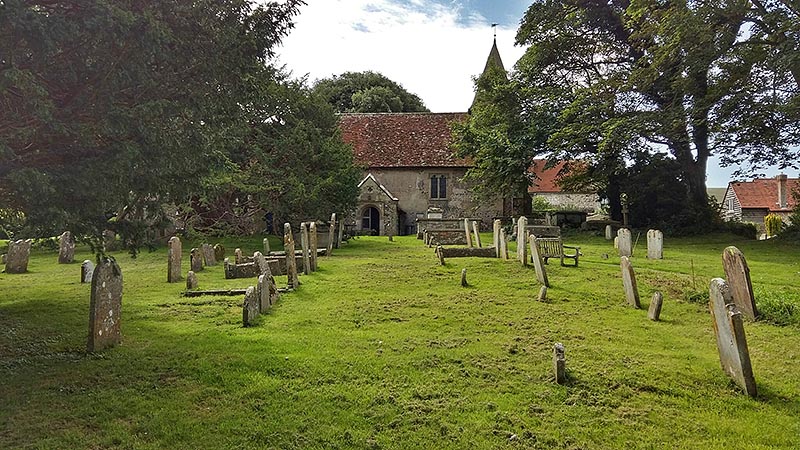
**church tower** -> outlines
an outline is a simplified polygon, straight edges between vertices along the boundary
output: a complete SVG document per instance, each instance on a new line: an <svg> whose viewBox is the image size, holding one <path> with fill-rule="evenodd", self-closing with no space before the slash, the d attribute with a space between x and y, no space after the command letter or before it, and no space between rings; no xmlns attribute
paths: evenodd
<svg viewBox="0 0 800 450"><path fill-rule="evenodd" d="M505 68L496 43L496 35L494 38L492 47L489 54L483 71L479 78L486 76L490 71L500 70L505 78L507 72ZM478 94L477 90L468 112L471 112L472 108L475 104L478 98Z"/></svg>

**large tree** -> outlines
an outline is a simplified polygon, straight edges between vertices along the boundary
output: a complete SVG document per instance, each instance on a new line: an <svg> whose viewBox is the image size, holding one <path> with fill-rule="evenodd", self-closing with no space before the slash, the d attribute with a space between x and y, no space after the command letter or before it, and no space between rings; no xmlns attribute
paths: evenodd
<svg viewBox="0 0 800 450"><path fill-rule="evenodd" d="M251 100L264 83L264 67L282 37L288 32L301 0L290 0L259 5L249 0L154 1L126 0L110 2L103 0L8 0L0 3L0 180L0 205L24 214L29 234L45 235L66 229L95 234L108 227L131 233L149 215L154 215L162 203L182 200L202 189L207 174L226 168L229 152L251 134Z"/></svg>
<svg viewBox="0 0 800 450"><path fill-rule="evenodd" d="M363 72L350 72L317 81L313 88L314 93L320 96L335 108L338 113L358 112L362 113L385 112L427 112L428 110L418 96L409 92L402 86L379 73L371 71Z"/></svg>

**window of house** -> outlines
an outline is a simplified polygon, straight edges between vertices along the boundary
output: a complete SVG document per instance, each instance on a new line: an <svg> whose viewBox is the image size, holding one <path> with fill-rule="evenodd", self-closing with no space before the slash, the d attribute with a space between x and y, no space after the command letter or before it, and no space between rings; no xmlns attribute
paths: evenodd
<svg viewBox="0 0 800 450"><path fill-rule="evenodd" d="M446 176L442 175L433 175L431 178L431 186L430 195L432 199L443 199L447 198L447 180Z"/></svg>

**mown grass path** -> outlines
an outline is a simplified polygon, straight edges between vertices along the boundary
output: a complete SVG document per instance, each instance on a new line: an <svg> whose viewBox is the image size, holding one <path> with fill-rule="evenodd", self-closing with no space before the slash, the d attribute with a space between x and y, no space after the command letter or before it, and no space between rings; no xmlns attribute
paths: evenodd
<svg viewBox="0 0 800 450"><path fill-rule="evenodd" d="M299 291L283 295L280 303L253 328L241 328L241 297L181 298L182 284L166 284L166 250L144 253L134 261L126 254L116 255L124 273L123 344L101 354L85 354L90 286L79 284L80 261L91 256L84 250L73 265L57 265L55 252L35 251L27 275L0 274L0 448L264 448L287 449L328 448L576 448L800 448L800 325L745 324L760 397L752 399L741 393L721 371L710 316L702 298L711 277L722 276L721 249L737 244L748 258L757 295L769 301L800 301L800 247L772 242L738 241L728 235L665 241L665 260L647 261L642 240L633 259L644 310L625 307L619 264L611 243L597 237L575 236L566 240L581 245L585 255L577 269L548 265L551 284L547 304L535 300L538 290L533 270L508 260L453 258L442 268L431 250L412 237L356 239L320 262L318 273L302 277ZM200 288L247 287L255 280L224 280L220 264L199 273ZM566 346L568 383L562 387L552 382L552 346L559 341ZM654 289L665 293L661 322L648 321L646 310ZM260 248L260 238L225 241L230 255L236 245L249 253ZM461 268L467 268L470 287L460 287ZM184 243L184 274L188 269L189 243Z"/></svg>

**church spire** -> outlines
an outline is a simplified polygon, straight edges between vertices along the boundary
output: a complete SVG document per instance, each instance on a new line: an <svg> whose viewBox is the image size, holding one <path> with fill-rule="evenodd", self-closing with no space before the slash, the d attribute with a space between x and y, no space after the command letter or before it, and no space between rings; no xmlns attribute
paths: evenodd
<svg viewBox="0 0 800 450"><path fill-rule="evenodd" d="M502 72L504 77L506 75L506 71L503 64L496 42L496 30L495 35L493 40L493 44L488 57L483 71L481 77L485 75L489 72L491 68L498 68ZM469 110L470 113L473 107L478 98L479 93L477 91ZM496 29L496 24L492 24L492 27Z"/></svg>

